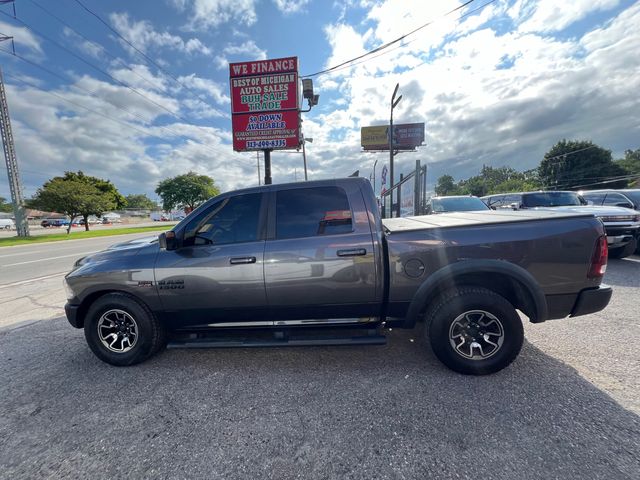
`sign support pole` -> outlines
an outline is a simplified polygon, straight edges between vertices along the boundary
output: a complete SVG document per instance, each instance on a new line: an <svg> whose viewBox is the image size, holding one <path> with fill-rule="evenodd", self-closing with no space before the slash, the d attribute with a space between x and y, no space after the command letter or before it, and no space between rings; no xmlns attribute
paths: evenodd
<svg viewBox="0 0 640 480"><path fill-rule="evenodd" d="M271 151L270 149L266 149L264 150L263 150L265 165L265 170L264 185L268 185L272 184L271 169L271 161L270 154L271 156Z"/></svg>

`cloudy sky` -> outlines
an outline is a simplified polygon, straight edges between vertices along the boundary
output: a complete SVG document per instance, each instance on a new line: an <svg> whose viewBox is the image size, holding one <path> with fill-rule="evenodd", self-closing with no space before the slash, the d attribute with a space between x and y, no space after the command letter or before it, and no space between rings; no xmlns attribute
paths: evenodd
<svg viewBox="0 0 640 480"><path fill-rule="evenodd" d="M342 0L113 0L106 2L95 0L16 0L16 19L11 5L0 6L0 33L14 37L17 57L10 56L11 43L4 41L0 55L25 193L29 197L47 179L71 169L112 180L123 193L152 193L159 180L192 170L212 176L223 190L257 185L256 154L232 152L228 62L298 56L301 75L310 75L358 56L429 24L382 51L329 73L312 77L321 103L303 116L303 134L314 139L307 149L310 179L347 176L357 169L368 178L377 159L377 177L389 154L361 152L360 126L388 124L390 96L397 82L403 97L393 116L398 123L426 123L426 145L416 152L397 155L396 172L408 172L417 159L428 164L430 185L443 173L459 179L476 174L483 164L524 169L536 167L545 151L561 138L590 139L621 156L624 150L640 148L640 2L617 0L508 0L476 0L453 14L444 14L466 2L450 0ZM272 157L274 184L303 178L303 161L300 152L273 152ZM0 196L10 196L3 162L0 177Z"/></svg>

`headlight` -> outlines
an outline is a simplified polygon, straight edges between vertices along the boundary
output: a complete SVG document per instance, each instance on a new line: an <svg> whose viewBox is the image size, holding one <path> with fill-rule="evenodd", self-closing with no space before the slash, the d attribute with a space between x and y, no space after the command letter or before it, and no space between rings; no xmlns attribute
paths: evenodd
<svg viewBox="0 0 640 480"><path fill-rule="evenodd" d="M601 218L603 222L630 222L637 221L638 217L639 216L627 215L619 215L615 216L603 216L599 218Z"/></svg>
<svg viewBox="0 0 640 480"><path fill-rule="evenodd" d="M69 285L66 278L67 277L63 278L63 284L66 294L67 301L68 300L70 300L75 297L75 295L73 291Z"/></svg>

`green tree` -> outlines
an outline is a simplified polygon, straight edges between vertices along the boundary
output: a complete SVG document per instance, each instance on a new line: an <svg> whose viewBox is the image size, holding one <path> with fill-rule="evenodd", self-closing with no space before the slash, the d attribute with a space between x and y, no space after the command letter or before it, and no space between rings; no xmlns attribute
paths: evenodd
<svg viewBox="0 0 640 480"><path fill-rule="evenodd" d="M126 196L126 203L128 208L148 210L152 210L158 207L157 206L156 203L149 198L146 194L131 194Z"/></svg>
<svg viewBox="0 0 640 480"><path fill-rule="evenodd" d="M624 188L627 184L627 180L623 178L626 174L626 170L618 164L613 162L611 152L589 141L568 141L564 139L554 145L545 155L538 168L539 177L543 186L550 188L572 190L583 188L593 189L600 188Z"/></svg>
<svg viewBox="0 0 640 480"><path fill-rule="evenodd" d="M640 149L635 150L626 150L624 158L617 161L615 163L625 169L628 174L633 175L640 175Z"/></svg>
<svg viewBox="0 0 640 480"><path fill-rule="evenodd" d="M29 201L29 205L42 210L55 211L69 216L71 220L67 233L69 233L71 224L75 218L80 217L84 218L85 230L89 230L88 216L93 215L101 216L104 212L112 209L123 208L126 203L125 199L110 181L85 175L82 171L76 172L65 172L64 176L54 178L46 182L36 193L33 199Z"/></svg>
<svg viewBox="0 0 640 480"><path fill-rule="evenodd" d="M98 194L98 190L94 187L80 181L74 180L66 180L61 177L55 177L45 183L27 203L28 207L49 211L53 211L64 214L70 218L70 222L66 232L69 233L73 220L80 216L80 211L86 198Z"/></svg>
<svg viewBox="0 0 640 480"><path fill-rule="evenodd" d="M219 194L219 189L215 186L214 181L211 177L204 175L199 175L194 172L189 173L166 179L160 182L155 191L162 199L164 210L172 210L176 208L184 209L187 212L192 210L210 198Z"/></svg>
<svg viewBox="0 0 640 480"><path fill-rule="evenodd" d="M456 193L458 189L454 181L454 178L450 175L444 175L438 178L435 190L436 195L441 196L452 195Z"/></svg>
<svg viewBox="0 0 640 480"><path fill-rule="evenodd" d="M0 212L6 213L10 213L13 212L13 206L11 203L7 203L6 198L4 197L0 197Z"/></svg>

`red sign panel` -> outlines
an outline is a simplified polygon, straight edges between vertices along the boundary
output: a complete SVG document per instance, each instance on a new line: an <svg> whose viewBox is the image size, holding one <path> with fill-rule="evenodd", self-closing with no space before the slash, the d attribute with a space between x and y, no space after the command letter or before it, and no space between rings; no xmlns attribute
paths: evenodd
<svg viewBox="0 0 640 480"><path fill-rule="evenodd" d="M297 73L298 67L297 57L289 57L285 58L235 63L230 63L230 78L271 74L278 73L282 73L293 72Z"/></svg>
<svg viewBox="0 0 640 480"><path fill-rule="evenodd" d="M242 113L297 109L298 105L298 96L297 92L298 78L296 72L279 74L239 78L231 78L231 91L232 113Z"/></svg>
<svg viewBox="0 0 640 480"><path fill-rule="evenodd" d="M233 148L237 151L275 149L298 148L300 142L299 137L299 114L297 110L249 114L236 114L232 115L233 131Z"/></svg>
<svg viewBox="0 0 640 480"><path fill-rule="evenodd" d="M297 56L279 59L234 63L230 64L230 81L232 112L233 143L235 151L298 148L300 144L299 138L298 89L298 65Z"/></svg>

